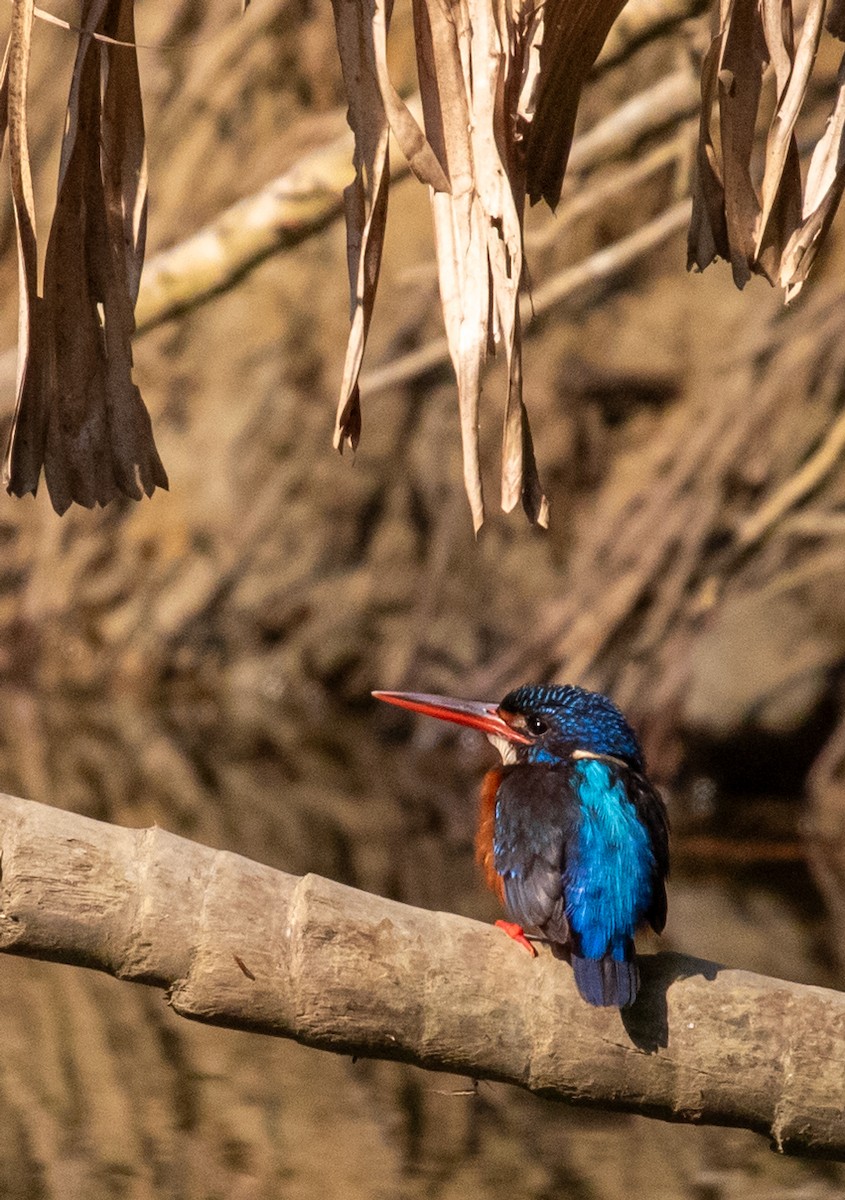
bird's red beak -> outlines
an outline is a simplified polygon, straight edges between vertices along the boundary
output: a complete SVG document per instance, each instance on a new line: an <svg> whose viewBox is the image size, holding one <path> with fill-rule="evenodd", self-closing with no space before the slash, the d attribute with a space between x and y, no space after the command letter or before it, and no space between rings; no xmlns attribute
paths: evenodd
<svg viewBox="0 0 845 1200"><path fill-rule="evenodd" d="M516 729L502 717L498 705L476 701L469 701L434 695L385 691L375 691L371 694L376 698L391 704L440 719L477 729L487 734L503 738L510 742L531 745L532 739Z"/></svg>

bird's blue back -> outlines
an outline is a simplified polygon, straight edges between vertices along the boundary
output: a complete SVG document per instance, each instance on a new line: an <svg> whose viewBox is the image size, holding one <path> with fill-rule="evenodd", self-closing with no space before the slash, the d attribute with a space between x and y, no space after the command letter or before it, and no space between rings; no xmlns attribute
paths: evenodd
<svg viewBox="0 0 845 1200"><path fill-rule="evenodd" d="M655 857L648 831L626 793L625 785L608 764L593 758L576 761L572 774L572 787L578 800L574 835L568 842L562 878L567 917L572 931L577 934L584 958L600 958L609 951L616 961L624 961L630 941L651 904L655 866Z"/></svg>

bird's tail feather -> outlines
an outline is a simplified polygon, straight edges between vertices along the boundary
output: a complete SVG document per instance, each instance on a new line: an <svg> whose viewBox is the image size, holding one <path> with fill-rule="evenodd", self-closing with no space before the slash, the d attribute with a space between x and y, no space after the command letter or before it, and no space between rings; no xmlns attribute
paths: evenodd
<svg viewBox="0 0 845 1200"><path fill-rule="evenodd" d="M625 1007L634 1003L639 987L639 973L636 959L632 956L631 961L618 961L609 955L599 959L587 959L573 953L571 959L577 987L583 999L593 1006Z"/></svg>

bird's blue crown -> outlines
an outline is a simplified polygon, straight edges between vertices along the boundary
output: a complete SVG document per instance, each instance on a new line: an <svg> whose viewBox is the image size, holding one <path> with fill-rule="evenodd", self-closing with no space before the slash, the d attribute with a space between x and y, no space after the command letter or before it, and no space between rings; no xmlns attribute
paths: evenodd
<svg viewBox="0 0 845 1200"><path fill-rule="evenodd" d="M547 686L525 685L512 691L501 701L500 708L505 712L518 714L525 719L527 731L536 737L535 743L520 752L520 759L529 762L551 762L565 760L578 750L622 759L638 770L643 770L643 755L638 739L618 708L607 696L572 685Z"/></svg>

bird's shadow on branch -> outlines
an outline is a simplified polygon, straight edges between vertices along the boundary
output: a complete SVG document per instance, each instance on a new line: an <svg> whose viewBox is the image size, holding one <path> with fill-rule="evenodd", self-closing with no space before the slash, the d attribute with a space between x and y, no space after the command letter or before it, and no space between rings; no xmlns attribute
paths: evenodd
<svg viewBox="0 0 845 1200"><path fill-rule="evenodd" d="M631 1007L621 1010L621 1018L627 1033L636 1047L647 1054L668 1047L669 1037L667 994L669 988L674 981L698 975L709 981L714 980L722 968L719 964L672 952L662 952L654 954L638 956L641 980L640 990L635 1002Z"/></svg>

